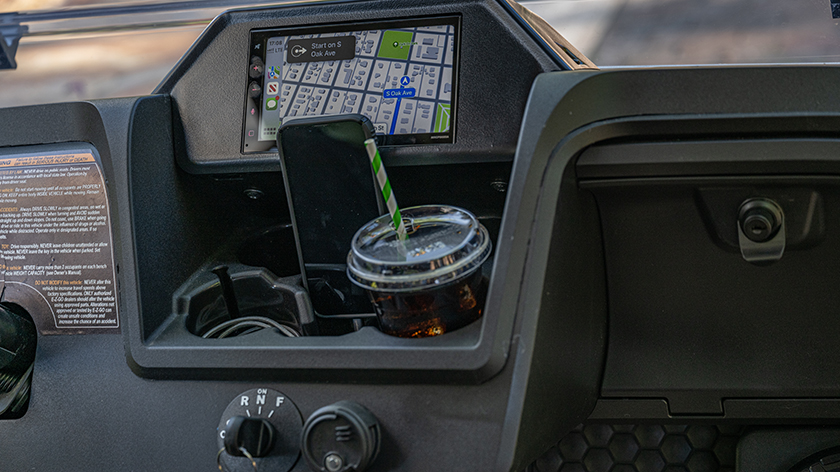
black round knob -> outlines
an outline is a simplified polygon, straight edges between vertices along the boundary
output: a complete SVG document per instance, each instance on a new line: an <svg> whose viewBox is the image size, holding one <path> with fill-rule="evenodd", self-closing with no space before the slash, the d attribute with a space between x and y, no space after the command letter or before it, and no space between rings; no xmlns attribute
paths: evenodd
<svg viewBox="0 0 840 472"><path fill-rule="evenodd" d="M243 450L255 457L265 457L270 453L275 441L275 429L271 423L265 419L259 418L250 418L243 416L235 416L228 420L224 429L224 447L226 452L233 456L245 456Z"/></svg>
<svg viewBox="0 0 840 472"><path fill-rule="evenodd" d="M302 446L303 454L312 470L323 472L342 472L349 471L362 472L374 461L379 451L380 431L378 421L368 410L355 402L342 401L315 411L305 422L302 437Z"/></svg>
<svg viewBox="0 0 840 472"><path fill-rule="evenodd" d="M255 463L259 471L287 472L293 469L300 458L300 438L303 422L299 411L293 401L283 393L272 389L259 387L243 392L231 401L223 413L216 430L217 446L216 464L226 472L254 472Z"/></svg>
<svg viewBox="0 0 840 472"><path fill-rule="evenodd" d="M783 216L781 208L772 200L761 198L746 200L741 206L739 212L739 224L744 235L750 240L757 243L762 243L773 239L781 226Z"/></svg>

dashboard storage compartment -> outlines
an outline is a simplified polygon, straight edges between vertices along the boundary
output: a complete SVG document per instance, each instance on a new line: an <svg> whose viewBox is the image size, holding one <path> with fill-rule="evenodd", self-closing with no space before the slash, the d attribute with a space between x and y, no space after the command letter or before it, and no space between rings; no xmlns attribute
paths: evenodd
<svg viewBox="0 0 840 472"><path fill-rule="evenodd" d="M190 333L203 338L222 338L246 335L261 329L275 329L279 334L290 337L296 337L306 334L313 334L315 320L308 297L299 283L299 277L277 278L264 269L242 268L230 274L227 266L219 266L207 271L200 271L174 294L175 313L184 318L186 328Z"/></svg>
<svg viewBox="0 0 840 472"><path fill-rule="evenodd" d="M495 329L500 317L490 301L482 319L454 332L428 339L402 339L379 332L367 295L348 281L344 268L321 267L308 272L310 293L303 291L282 176L278 172L196 175L183 171L172 157L178 151L178 139L168 139L171 99L162 96L141 99L131 119L142 123L130 147L129 176L140 305L140 322L126 330L135 372L147 377L165 377L176 371L201 377L224 378L244 369L278 372L302 378L316 378L328 371L344 379L377 378L447 379L473 383L504 365L495 360L505 352L493 346L505 340L484 337L481 333ZM490 238L498 237L504 195L490 184L506 178L510 163L471 164L470 168L483 187L447 185L439 197L475 211L490 227ZM295 338L276 334L285 328L253 330L232 321L230 299L239 300L240 317L269 313L269 319L303 335ZM427 197L423 181L412 182L405 177L418 174L416 168L396 166L391 179L403 190L403 206ZM348 294L365 301L356 314L345 316L320 316L319 307L333 302L331 297L347 300ZM423 167L423 174L442 183L458 178L457 170L442 166ZM226 296L219 266L227 266L233 297ZM492 256L480 270L490 280L492 300ZM221 339L202 339L206 334L241 334ZM347 286L360 293L346 293Z"/></svg>
<svg viewBox="0 0 840 472"><path fill-rule="evenodd" d="M834 263L840 256L840 233L830 222L840 220L840 160L831 159L840 152L840 141L832 139L744 139L595 145L583 152L579 160L580 186L594 193L602 219L610 310L610 332L602 395L611 398L666 398L670 415L725 415L726 401L744 398L840 398L835 374L840 366L840 349L832 337L840 327L840 298L835 288L840 280ZM743 226L738 225L744 203L761 199L777 203L783 215L786 244L778 258L758 262L749 260L743 253ZM738 170L749 161L749 174ZM795 169L816 170L812 173L795 173ZM759 238L757 246L771 244Z"/></svg>

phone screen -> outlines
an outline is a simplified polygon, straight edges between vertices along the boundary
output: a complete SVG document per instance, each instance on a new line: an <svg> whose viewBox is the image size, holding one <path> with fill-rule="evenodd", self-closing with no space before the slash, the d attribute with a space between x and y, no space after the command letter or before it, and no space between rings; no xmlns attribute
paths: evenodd
<svg viewBox="0 0 840 472"><path fill-rule="evenodd" d="M319 274L332 273L331 279L343 285L347 278L344 271L353 236L363 226L387 211L382 202L364 143L374 132L370 120L361 115L334 116L305 118L289 122L279 129L277 141L280 152L286 190L293 222L304 281ZM359 308L364 312L370 312L369 302L364 297ZM328 311L346 311L354 308L341 306ZM333 287L348 292L353 290L347 280L347 288ZM318 311L317 301L313 295L313 303ZM337 298L345 298L343 292Z"/></svg>

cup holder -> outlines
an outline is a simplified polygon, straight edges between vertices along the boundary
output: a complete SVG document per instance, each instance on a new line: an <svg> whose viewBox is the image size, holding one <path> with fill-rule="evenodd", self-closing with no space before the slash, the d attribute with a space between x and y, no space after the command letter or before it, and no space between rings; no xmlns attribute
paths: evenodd
<svg viewBox="0 0 840 472"><path fill-rule="evenodd" d="M260 231L248 238L241 244L236 252L236 258L244 265L267 268L271 273L281 277L293 276L300 273L300 268L292 224L282 224Z"/></svg>
<svg viewBox="0 0 840 472"><path fill-rule="evenodd" d="M215 267L200 271L175 294L176 312L185 317L187 330L194 335L206 338L226 338L245 335L266 329L272 330L282 336L295 337L314 334L315 324L314 314L307 294L301 285L299 276L278 278L266 269L232 265Z"/></svg>

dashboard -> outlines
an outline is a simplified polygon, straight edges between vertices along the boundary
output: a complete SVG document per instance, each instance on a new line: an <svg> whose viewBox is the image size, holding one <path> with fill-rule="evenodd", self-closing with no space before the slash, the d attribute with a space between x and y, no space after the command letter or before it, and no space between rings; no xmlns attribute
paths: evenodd
<svg viewBox="0 0 840 472"><path fill-rule="evenodd" d="M838 257L840 97L833 93L840 71L836 66L795 66L599 69L540 19L510 0L316 2L235 10L219 15L155 90L145 96L0 109L0 253L3 257L0 337L0 470L516 471L725 470L744 472L832 470L840 441L840 398L836 261ZM381 164L406 216L418 205L449 205L467 210L487 233L477 274L485 293L478 320L436 336L414 338L385 335L365 291L347 278L346 255L359 224L388 211L389 192L375 186ZM381 161L370 172L362 140L372 138ZM349 115L358 135L331 127ZM311 240L324 249L311 261ZM419 232L421 217L407 224Z"/></svg>

